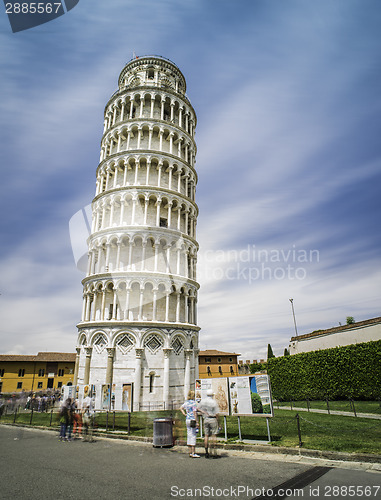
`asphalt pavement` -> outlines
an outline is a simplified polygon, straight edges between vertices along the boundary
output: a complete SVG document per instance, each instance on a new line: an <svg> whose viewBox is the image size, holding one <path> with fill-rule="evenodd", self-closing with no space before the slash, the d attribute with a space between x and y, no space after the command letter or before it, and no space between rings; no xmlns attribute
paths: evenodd
<svg viewBox="0 0 381 500"><path fill-rule="evenodd" d="M96 438L92 443L77 440L70 442L59 442L57 432L0 425L1 474L0 487L0 499L12 500L109 499L134 499L211 498L244 499L293 498L381 498L381 468L375 464L336 464L332 461L306 460L301 457L273 457L258 453L247 453L219 451L219 459L189 458L185 447L165 448L154 448L151 443L140 443L129 441Z"/></svg>

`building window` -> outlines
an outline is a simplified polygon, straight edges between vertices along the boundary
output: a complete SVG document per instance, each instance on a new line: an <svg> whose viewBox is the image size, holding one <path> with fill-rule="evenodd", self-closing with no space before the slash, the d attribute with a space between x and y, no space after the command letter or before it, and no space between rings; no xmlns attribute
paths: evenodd
<svg viewBox="0 0 381 500"><path fill-rule="evenodd" d="M62 386L62 381L60 381L59 383L58 381L57 388L61 388Z"/></svg>
<svg viewBox="0 0 381 500"><path fill-rule="evenodd" d="M111 320L113 315L113 304L110 304L109 309L109 313L108 320Z"/></svg>
<svg viewBox="0 0 381 500"><path fill-rule="evenodd" d="M230 373L233 374L234 374L234 371L233 366L230 366Z"/></svg>
<svg viewBox="0 0 381 500"><path fill-rule="evenodd" d="M231 356L229 359L230 362L233 362L233 358Z"/></svg>
<svg viewBox="0 0 381 500"><path fill-rule="evenodd" d="M43 382L38 382L37 387L38 389L42 389L43 387Z"/></svg>
<svg viewBox="0 0 381 500"><path fill-rule="evenodd" d="M64 369L59 369L58 372L58 376L60 377L64 376Z"/></svg>
<svg viewBox="0 0 381 500"><path fill-rule="evenodd" d="M3 377L5 372L5 369L0 369L0 377Z"/></svg>
<svg viewBox="0 0 381 500"><path fill-rule="evenodd" d="M153 393L154 389L154 380L155 374L153 373L151 373L149 377L149 392L152 393Z"/></svg>
<svg viewBox="0 0 381 500"><path fill-rule="evenodd" d="M220 367L219 365L219 374L222 375L223 374L222 369L221 365Z"/></svg>
<svg viewBox="0 0 381 500"><path fill-rule="evenodd" d="M222 361L220 357L218 359L217 357L217 362L220 363L222 362L220 361Z"/></svg>
<svg viewBox="0 0 381 500"><path fill-rule="evenodd" d="M45 370L43 369L39 369L38 375L39 377L43 377L45 373Z"/></svg>
<svg viewBox="0 0 381 500"><path fill-rule="evenodd" d="M20 377L24 377L25 373L25 369L19 369L19 371L18 376Z"/></svg>
<svg viewBox="0 0 381 500"><path fill-rule="evenodd" d="M22 382L18 382L17 385L17 389L22 389Z"/></svg>
<svg viewBox="0 0 381 500"><path fill-rule="evenodd" d="M207 366L207 374L210 375L211 375L211 371L210 366Z"/></svg>
<svg viewBox="0 0 381 500"><path fill-rule="evenodd" d="M211 358L209 357L205 357L205 363L211 363Z"/></svg>

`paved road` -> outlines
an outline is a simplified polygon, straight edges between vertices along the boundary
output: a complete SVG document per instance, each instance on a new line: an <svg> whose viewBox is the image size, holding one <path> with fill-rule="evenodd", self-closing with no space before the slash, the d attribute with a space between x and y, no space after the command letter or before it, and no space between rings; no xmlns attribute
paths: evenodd
<svg viewBox="0 0 381 500"><path fill-rule="evenodd" d="M365 498L378 498L373 495L381 481L381 473L358 470L316 467L316 463L293 463L283 460L257 459L255 455L223 454L218 460L190 459L183 449L154 449L151 444L124 442L120 440L100 439L93 443L79 441L59 443L57 433L17 427L0 426L0 439L1 461L0 498L8 500L61 499L99 500L106 499L134 499L211 498L240 498L244 499L263 498L274 498L274 492L278 491L278 498L287 498L280 490L288 490L289 498L348 498L349 494L337 495L325 488L335 485L371 486L371 494ZM302 493L290 496L294 488L303 489ZM311 491L316 493L319 486L319 494L312 496ZM381 488L377 497L381 498Z"/></svg>

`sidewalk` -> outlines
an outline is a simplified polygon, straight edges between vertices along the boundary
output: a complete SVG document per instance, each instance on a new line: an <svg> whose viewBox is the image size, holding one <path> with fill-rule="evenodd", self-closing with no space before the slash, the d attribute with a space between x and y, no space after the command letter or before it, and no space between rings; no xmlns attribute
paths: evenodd
<svg viewBox="0 0 381 500"><path fill-rule="evenodd" d="M280 406L279 409L276 405L273 409L286 410L301 411L314 413L318 413L335 415L348 416L355 417L355 414L352 412L333 410L329 411L325 409L311 409L309 410L306 408L286 406ZM372 419L381 420L381 415L365 413L359 413L355 412L357 417Z"/></svg>

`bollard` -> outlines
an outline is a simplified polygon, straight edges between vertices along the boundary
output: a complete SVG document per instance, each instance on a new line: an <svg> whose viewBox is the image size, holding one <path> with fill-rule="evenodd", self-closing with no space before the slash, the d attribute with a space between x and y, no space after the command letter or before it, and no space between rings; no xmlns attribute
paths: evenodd
<svg viewBox="0 0 381 500"><path fill-rule="evenodd" d="M29 425L32 425L33 415L33 411L34 411L32 406L31 412Z"/></svg>
<svg viewBox="0 0 381 500"><path fill-rule="evenodd" d="M50 428L52 424L53 410L53 408L51 411L50 418Z"/></svg>
<svg viewBox="0 0 381 500"><path fill-rule="evenodd" d="M115 431L115 411L113 411L113 431Z"/></svg>
<svg viewBox="0 0 381 500"><path fill-rule="evenodd" d="M357 415L354 402L353 398L352 397L350 401L351 403L351 404L355 417L357 417Z"/></svg>
<svg viewBox="0 0 381 500"><path fill-rule="evenodd" d="M107 410L106 415L106 433L108 430L108 421L109 413Z"/></svg>
<svg viewBox="0 0 381 500"><path fill-rule="evenodd" d="M329 401L327 397L326 402L327 406L327 410L328 414L330 414Z"/></svg>
<svg viewBox="0 0 381 500"><path fill-rule="evenodd" d="M303 446L302 445L301 434L300 423L299 414L297 413L295 417L297 421L298 438L299 440L299 447Z"/></svg>
<svg viewBox="0 0 381 500"><path fill-rule="evenodd" d="M270 425L269 427L270 418L266 417L267 430L268 436L268 441L271 442Z"/></svg>
<svg viewBox="0 0 381 500"><path fill-rule="evenodd" d="M128 435L130 435L130 431L131 417L131 412L128 412Z"/></svg>
<svg viewBox="0 0 381 500"><path fill-rule="evenodd" d="M307 400L307 407L309 413L310 411L310 402L308 398Z"/></svg>
<svg viewBox="0 0 381 500"><path fill-rule="evenodd" d="M13 422L14 424L16 420L17 411L17 407L15 407L14 415Z"/></svg>

